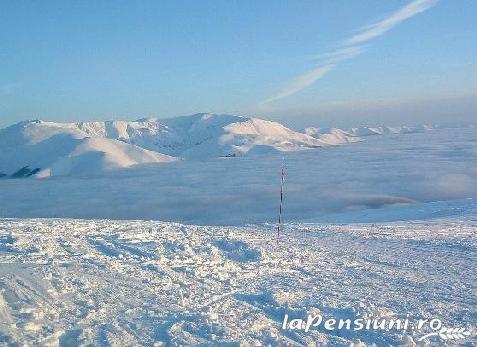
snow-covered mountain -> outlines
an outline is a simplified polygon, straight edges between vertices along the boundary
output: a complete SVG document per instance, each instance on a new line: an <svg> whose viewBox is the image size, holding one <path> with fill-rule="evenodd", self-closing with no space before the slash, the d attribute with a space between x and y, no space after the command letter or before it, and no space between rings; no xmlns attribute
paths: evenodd
<svg viewBox="0 0 477 347"><path fill-rule="evenodd" d="M369 127L366 126L356 127L349 130L348 133L353 135L362 137L375 135L394 134L402 134L421 133L433 129L434 127L430 125L423 125L419 126L407 126L391 127L387 126Z"/></svg>
<svg viewBox="0 0 477 347"><path fill-rule="evenodd" d="M232 115L202 114L160 120L152 118L129 122L114 121L106 122L78 123L68 126L74 126L89 136L100 137L118 140L169 155L190 159L203 159L213 157L242 155L254 151L293 151L343 143L345 141L327 140L321 139L289 129L280 123L253 118Z"/></svg>
<svg viewBox="0 0 477 347"><path fill-rule="evenodd" d="M198 114L194 115L163 120L153 119L144 119L129 122L118 121L69 123L59 123L40 121L32 121L22 122L0 131L0 173L22 177L36 175L40 177L82 174L89 174L141 164L174 161L178 158L195 159L242 155L251 152L286 151L294 151L349 142L348 137L355 139L353 135L343 134L339 136L322 134L315 136L294 131L278 123L259 119L231 115Z"/></svg>
<svg viewBox="0 0 477 347"><path fill-rule="evenodd" d="M321 128L309 127L305 129L305 133L326 142L333 143L349 143L361 141L361 138L351 132L347 131L337 128Z"/></svg>
<svg viewBox="0 0 477 347"><path fill-rule="evenodd" d="M302 132L295 131L276 122L233 115L224 115L201 113L194 115L160 120L155 118L142 119L135 121L114 121L63 123L48 122L39 120L22 122L0 131L0 176L26 177L34 175L40 177L96 174L105 171L129 167L140 164L170 162L180 158L198 160L220 157L231 157L244 155L248 153L266 153L280 151L296 151L361 141L361 136L395 133L406 133L423 132L430 127L364 127L354 128L347 131L335 128L307 128Z"/></svg>
<svg viewBox="0 0 477 347"><path fill-rule="evenodd" d="M176 158L113 139L89 136L74 124L66 124L37 121L29 121L20 123L0 131L0 173L17 177L27 177L33 175L40 177L69 175L76 174L94 174L99 172L128 167L139 164L163 162L171 162Z"/></svg>

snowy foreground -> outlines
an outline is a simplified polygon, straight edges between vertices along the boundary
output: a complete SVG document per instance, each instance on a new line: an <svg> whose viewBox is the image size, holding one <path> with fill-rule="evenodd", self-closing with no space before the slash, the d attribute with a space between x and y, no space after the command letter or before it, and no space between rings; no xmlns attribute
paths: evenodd
<svg viewBox="0 0 477 347"><path fill-rule="evenodd" d="M273 226L223 227L198 227L164 222L12 219L0 219L0 345L125 345L289 345L370 346L458 345L471 346L477 344L475 325L477 318L477 287L475 271L477 264L477 219L466 217L422 222L404 222L375 225L318 225L304 224L286 225L286 232L277 246ZM320 314L325 318L348 319L380 317L441 320L446 327L464 327L472 334L462 339L443 340L435 335L418 343L419 338L432 331L427 325L420 330L397 331L363 330L327 330L322 326L306 331L282 329L285 313L290 319Z"/></svg>

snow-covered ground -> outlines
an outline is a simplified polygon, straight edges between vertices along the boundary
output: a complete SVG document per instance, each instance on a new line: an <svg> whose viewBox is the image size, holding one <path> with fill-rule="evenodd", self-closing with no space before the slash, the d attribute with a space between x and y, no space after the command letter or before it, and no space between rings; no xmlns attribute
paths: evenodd
<svg viewBox="0 0 477 347"><path fill-rule="evenodd" d="M403 222L374 225L289 224L277 245L273 226L226 227L192 226L171 223L138 221L2 219L0 225L0 345L120 346L155 345L268 345L311 346L315 345L342 346L407 346L476 345L475 324L477 317L475 269L477 265L477 215L424 222ZM320 327L307 331L281 329L285 313L291 318L306 318L307 314L321 314L326 318L349 319L383 317L408 317L412 319L439 319L448 327L465 327L472 335L462 339L444 341L434 335L421 342L417 342L429 329L401 331L330 331Z"/></svg>

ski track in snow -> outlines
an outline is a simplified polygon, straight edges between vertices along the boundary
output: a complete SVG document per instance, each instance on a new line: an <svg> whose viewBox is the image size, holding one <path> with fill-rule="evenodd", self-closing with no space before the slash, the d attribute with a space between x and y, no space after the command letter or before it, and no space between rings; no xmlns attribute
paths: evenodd
<svg viewBox="0 0 477 347"><path fill-rule="evenodd" d="M281 330L284 313L303 319L307 314L320 312L326 318L349 318L386 316L441 319L446 325L475 329L477 313L475 268L477 264L477 220L466 216L463 221L454 219L369 225L286 224L283 236L277 246L273 225L232 227L189 226L165 222L50 219L0 219L0 345L56 345L65 346L88 345L108 346L167 345L292 345L299 346L314 345L347 346L359 340L367 345L411 346L409 338L396 332L331 332L323 330L298 331ZM476 345L475 330L473 336L464 340L447 341L448 345ZM424 333L408 331L415 341ZM430 345L443 344L434 337Z"/></svg>

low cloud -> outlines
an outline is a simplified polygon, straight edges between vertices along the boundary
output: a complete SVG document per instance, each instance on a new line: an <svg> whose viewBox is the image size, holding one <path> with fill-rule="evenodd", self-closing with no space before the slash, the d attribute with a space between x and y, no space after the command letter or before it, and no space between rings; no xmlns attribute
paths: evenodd
<svg viewBox="0 0 477 347"><path fill-rule="evenodd" d="M442 212L451 214L456 210L444 200L477 197L477 172L475 166L468 164L477 162L476 130L471 128L443 128L423 133L394 136L377 136L355 144L295 153L272 154L231 158L223 158L207 161L182 161L168 164L134 168L87 179L80 178L0 180L0 217L56 217L134 219L152 219L203 224L240 224L275 221L278 209L280 182L280 168L285 157L286 170L284 216L286 221L326 220L330 218L340 222L349 214L357 215L358 221L367 216L372 220L377 214L396 219L436 217ZM391 206L396 208L381 210L374 209ZM401 214L400 209L407 209L408 214Z"/></svg>

